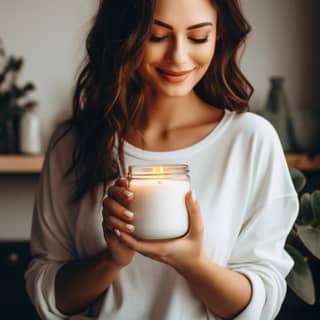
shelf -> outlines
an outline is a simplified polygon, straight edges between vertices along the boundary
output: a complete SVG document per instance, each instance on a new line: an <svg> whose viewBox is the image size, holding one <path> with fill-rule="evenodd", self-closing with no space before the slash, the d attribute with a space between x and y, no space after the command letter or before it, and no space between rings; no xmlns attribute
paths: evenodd
<svg viewBox="0 0 320 320"><path fill-rule="evenodd" d="M320 154L313 157L311 157L306 154L286 154L286 158L288 163L288 166L292 168L296 168L303 171L319 171L320 169Z"/></svg>
<svg viewBox="0 0 320 320"><path fill-rule="evenodd" d="M34 173L40 173L44 159L43 155L32 156L28 155L0 155L0 174L7 173L23 174ZM320 154L315 156L311 158L305 154L286 154L286 157L289 167L296 168L303 171L320 171Z"/></svg>
<svg viewBox="0 0 320 320"><path fill-rule="evenodd" d="M44 159L43 155L34 155L36 156L28 155L0 155L0 174L6 173L23 174L29 174L40 173Z"/></svg>

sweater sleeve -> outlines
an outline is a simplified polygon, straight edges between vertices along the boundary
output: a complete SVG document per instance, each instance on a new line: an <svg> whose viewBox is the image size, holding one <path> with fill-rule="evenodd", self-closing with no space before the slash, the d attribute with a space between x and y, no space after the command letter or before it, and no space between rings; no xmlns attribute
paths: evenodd
<svg viewBox="0 0 320 320"><path fill-rule="evenodd" d="M31 248L32 260L25 275L27 291L38 313L42 319L64 319L68 318L56 308L55 293L55 276L62 265L68 261L76 259L71 233L72 219L72 207L70 203L71 180L64 178L64 173L68 166L68 160L70 152L70 137L69 133L55 144L56 139L61 133L61 129L54 133L49 145L36 194L33 217L31 236Z"/></svg>
<svg viewBox="0 0 320 320"><path fill-rule="evenodd" d="M232 251L228 264L229 269L242 273L250 280L252 288L252 296L248 306L234 319L239 320L270 320L275 318L279 311L286 295L286 277L293 266L293 261L284 248L287 237L297 217L299 204L279 138L273 127L265 121L261 121L259 136L254 138L251 162L254 169L250 173L252 177L251 181L250 198L247 209L243 217L241 228Z"/></svg>
<svg viewBox="0 0 320 320"><path fill-rule="evenodd" d="M293 266L293 261L284 248L285 241L295 220L298 205L296 196L287 196L274 199L268 204L258 207L254 210L252 219L244 226L238 238L228 266L231 270L242 273L248 277L251 283L252 289L252 296L249 304L244 311L235 318L237 320L271 320L275 318L280 309L286 293L286 283L285 278Z"/></svg>

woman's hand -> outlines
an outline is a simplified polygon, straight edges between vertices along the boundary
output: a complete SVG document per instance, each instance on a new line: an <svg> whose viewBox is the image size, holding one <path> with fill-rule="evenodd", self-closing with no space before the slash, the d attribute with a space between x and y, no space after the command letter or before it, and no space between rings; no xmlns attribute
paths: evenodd
<svg viewBox="0 0 320 320"><path fill-rule="evenodd" d="M127 188L127 179L121 178L116 181L115 185L111 186L108 190L108 197L103 200L103 222L102 224L105 238L108 245L108 249L112 259L115 264L121 267L123 267L130 264L135 253L135 251L122 242L119 236L121 233L126 232L130 233L134 231L132 224L131 224L134 219L134 215L127 208L127 202L133 199L133 195Z"/></svg>
<svg viewBox="0 0 320 320"><path fill-rule="evenodd" d="M131 249L155 260L165 263L174 267L177 271L181 273L190 271L194 269L204 256L203 247L203 237L204 229L199 205L197 201L192 199L192 193L191 191L186 194L186 204L189 215L189 231L184 237L172 240L152 241L137 240L129 233L125 230L120 235L121 242Z"/></svg>

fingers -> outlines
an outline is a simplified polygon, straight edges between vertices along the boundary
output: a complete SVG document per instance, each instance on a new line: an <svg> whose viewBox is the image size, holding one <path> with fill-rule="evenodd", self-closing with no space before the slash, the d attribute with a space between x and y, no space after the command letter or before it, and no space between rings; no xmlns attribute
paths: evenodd
<svg viewBox="0 0 320 320"><path fill-rule="evenodd" d="M159 261L166 263L167 263L167 257L170 250L168 245L168 241L148 241L144 240L142 241L135 239L132 235L125 233L121 233L120 238L122 243L133 250L143 255L153 259Z"/></svg>
<svg viewBox="0 0 320 320"><path fill-rule="evenodd" d="M117 244L118 242L119 244L119 237L115 234L114 230L110 230L106 228L103 228L104 232L104 237L106 241L109 244L107 245L113 246Z"/></svg>
<svg viewBox="0 0 320 320"><path fill-rule="evenodd" d="M108 197L113 199L124 205L126 205L128 201L132 200L133 198L133 193L130 191L125 187L114 185L108 189Z"/></svg>
<svg viewBox="0 0 320 320"><path fill-rule="evenodd" d="M128 233L132 233L134 230L134 226L131 224L117 218L117 217L110 215L103 221L103 226L105 229L112 230L116 230L120 231L120 233L124 232Z"/></svg>
<svg viewBox="0 0 320 320"><path fill-rule="evenodd" d="M119 250L124 251L122 250L126 250L133 251L129 247L122 243L119 236L116 235L115 231L106 230L104 235L105 237L105 239L108 245L108 247L111 251L111 253L115 251L118 253L120 252Z"/></svg>
<svg viewBox="0 0 320 320"><path fill-rule="evenodd" d="M128 191L126 187L128 182L126 178L119 178L115 183L115 185L111 186L108 190L108 196L104 198L103 203L103 217L105 218L110 215L113 215L121 219L129 222L133 220L134 215L131 211L127 209L127 202L133 198L133 193Z"/></svg>
<svg viewBox="0 0 320 320"><path fill-rule="evenodd" d="M103 229L110 230L117 230L123 232L131 233L134 231L134 227L132 223L134 219L134 214L122 206L116 201L110 198L109 198L104 201L103 214Z"/></svg>
<svg viewBox="0 0 320 320"><path fill-rule="evenodd" d="M108 195L103 201L103 220L102 224L104 231L113 233L111 238L114 238L115 234L119 237L119 233L125 232L130 234L134 231L134 227L132 223L134 219L134 213L127 209L126 203L133 198L133 194L128 191L127 187L128 183L127 179L121 178L115 182L115 184L108 189Z"/></svg>
<svg viewBox="0 0 320 320"><path fill-rule="evenodd" d="M122 242L132 249L141 253L142 254L147 254L152 252L152 243L150 243L147 241L140 242L140 241L136 239L132 236L130 234L122 233L120 236Z"/></svg>
<svg viewBox="0 0 320 320"><path fill-rule="evenodd" d="M126 208L124 207L115 200L114 201L112 198L108 198L104 200L103 205L103 216L105 220L108 216L114 216L120 219L128 222L132 222L134 219L134 213L130 211Z"/></svg>

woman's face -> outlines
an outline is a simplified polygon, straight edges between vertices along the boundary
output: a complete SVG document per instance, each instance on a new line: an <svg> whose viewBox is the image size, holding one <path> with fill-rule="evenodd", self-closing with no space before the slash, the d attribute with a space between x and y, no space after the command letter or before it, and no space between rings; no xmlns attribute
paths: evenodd
<svg viewBox="0 0 320 320"><path fill-rule="evenodd" d="M217 20L217 12L210 0L157 0L156 3L154 23L152 27L152 35L145 47L142 64L139 69L140 74L144 80L146 86L150 88L154 94L158 94L168 96L185 96L190 92L205 74L213 57L215 49Z"/></svg>

